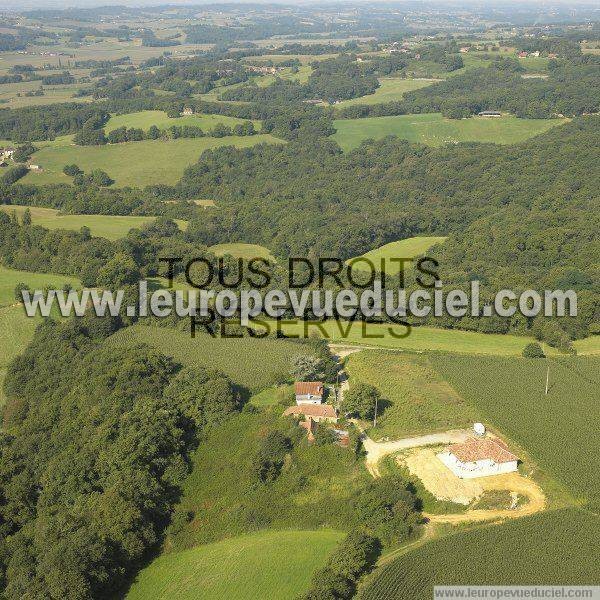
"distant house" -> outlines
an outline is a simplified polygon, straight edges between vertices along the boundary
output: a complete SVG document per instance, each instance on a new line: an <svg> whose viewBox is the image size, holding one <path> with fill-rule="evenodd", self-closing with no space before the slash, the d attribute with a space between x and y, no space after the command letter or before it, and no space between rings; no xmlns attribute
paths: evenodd
<svg viewBox="0 0 600 600"><path fill-rule="evenodd" d="M453 445L437 455L438 459L458 477L462 479L468 479L517 471L518 463L518 457L511 453L505 443L499 439L481 438L473 438L463 443Z"/></svg>
<svg viewBox="0 0 600 600"><path fill-rule="evenodd" d="M483 117L492 118L497 117L501 117L502 113L498 111L486 110L487 111L482 111L478 113L478 116Z"/></svg>
<svg viewBox="0 0 600 600"><path fill-rule="evenodd" d="M518 53L518 57L520 58L524 58L528 56L528 53L524 51L522 51Z"/></svg>
<svg viewBox="0 0 600 600"><path fill-rule="evenodd" d="M559 56L557 54L553 53L549 53L548 56L549 59L555 59Z"/></svg>
<svg viewBox="0 0 600 600"><path fill-rule="evenodd" d="M322 421L336 423L338 418L337 414L333 406L326 404L315 405L311 404L306 404L304 405L298 405L289 407L284 411L283 416L293 416L297 418L305 417L313 420L311 421L318 422Z"/></svg>
<svg viewBox="0 0 600 600"><path fill-rule="evenodd" d="M324 384L321 382L296 382L294 387L296 401L297 405L301 405L308 404L317 405L322 403L324 394Z"/></svg>
<svg viewBox="0 0 600 600"><path fill-rule="evenodd" d="M535 52L531 52L530 55L532 57L539 57L540 55L540 51L533 51Z"/></svg>
<svg viewBox="0 0 600 600"><path fill-rule="evenodd" d="M42 171L42 169L39 165L35 164L30 164L29 167L30 170L35 171Z"/></svg>
<svg viewBox="0 0 600 600"><path fill-rule="evenodd" d="M469 47L461 47L460 50L461 53L468 53L470 49Z"/></svg>
<svg viewBox="0 0 600 600"><path fill-rule="evenodd" d="M192 116L194 113L193 109L189 107L185 107L182 112L182 116Z"/></svg>

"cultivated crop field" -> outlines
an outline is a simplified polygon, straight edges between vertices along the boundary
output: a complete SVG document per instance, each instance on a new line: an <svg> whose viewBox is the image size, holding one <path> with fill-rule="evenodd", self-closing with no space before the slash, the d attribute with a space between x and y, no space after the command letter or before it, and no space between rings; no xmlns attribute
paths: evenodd
<svg viewBox="0 0 600 600"><path fill-rule="evenodd" d="M246 260L250 260L254 258L264 258L272 262L276 262L269 249L259 245L239 243L230 243L226 244L220 244L209 247L210 251L217 256L223 256L228 254L236 258L242 258Z"/></svg>
<svg viewBox="0 0 600 600"><path fill-rule="evenodd" d="M267 531L234 538L184 551L162 555L148 567L141 571L126 598L130 600L145 599L151 597L160 600L228 600L234 598L240 600L253 600L259 598L268 598L274 600L288 600L307 590L313 572L325 563L329 555L343 537L342 533L331 530L305 531Z"/></svg>
<svg viewBox="0 0 600 600"><path fill-rule="evenodd" d="M409 79L393 78L380 78L380 86L374 93L360 97L342 101L335 105L338 108L355 105L368 105L384 103L400 100L405 93L431 85L437 81L436 79Z"/></svg>
<svg viewBox="0 0 600 600"><path fill-rule="evenodd" d="M534 340L531 338L513 335L491 334L458 330L452 330L429 327L413 327L408 336L401 338L394 337L389 331L390 327L396 336L406 335L407 329L400 325L355 322L351 323L342 321L338 323L331 321L315 323L308 323L298 321L293 323L281 322L280 330L288 335L303 335L307 332L327 339L334 343L359 346L363 345L385 348L418 351L441 351L474 354L485 354L509 356L520 356L524 347ZM546 354L557 354L556 350L543 344ZM264 331L257 322L254 327L259 331ZM275 322L269 322L274 331L276 327Z"/></svg>
<svg viewBox="0 0 600 600"><path fill-rule="evenodd" d="M431 362L438 373L451 384L464 399L473 404L482 417L524 447L533 459L546 471L568 486L572 493L597 509L600 505L600 480L598 476L598 458L600 454L600 407L598 401L600 357L565 357L546 360L516 358L452 356L446 353L431 356ZM545 396L546 368L550 365L549 393Z"/></svg>
<svg viewBox="0 0 600 600"><path fill-rule="evenodd" d="M0 210L9 214L15 212L20 219L24 212L29 208L32 218L32 223L50 229L62 229L79 231L84 225L90 229L93 236L101 237L112 240L119 239L126 236L131 228L140 228L154 221L156 217L143 217L129 216L62 214L57 210L52 209L14 205L0 205ZM179 227L183 230L187 225L186 221L177 220Z"/></svg>
<svg viewBox="0 0 600 600"><path fill-rule="evenodd" d="M113 116L108 122L104 128L107 133L120 127L137 128L148 130L153 124L160 129L166 129L172 126L191 126L200 127L203 131L208 132L212 130L216 125L220 124L231 127L245 122L244 120L223 115L201 114L171 118L163 111L159 111L149 110ZM260 121L253 121L256 128L260 128Z"/></svg>
<svg viewBox="0 0 600 600"><path fill-rule="evenodd" d="M400 269L400 264L389 260L392 258L412 258L422 255L434 245L445 242L445 237L420 236L389 243L366 253L360 257L348 260L348 264L351 264L359 258L365 258L370 260L374 265L377 270L380 270L382 259L384 263L383 271L388 274L393 275L398 273ZM371 271L370 266L362 261L357 261L355 268L359 270Z"/></svg>
<svg viewBox="0 0 600 600"><path fill-rule="evenodd" d="M499 144L514 144L530 138L566 121L562 119L522 119L512 116L504 116L500 118L487 118L476 117L458 120L447 119L438 113L407 115L338 120L333 121L337 132L333 138L345 152L356 147L367 138L380 139L389 135L394 135L412 142L417 142L432 146L439 146L450 143L467 142L491 142Z"/></svg>
<svg viewBox="0 0 600 600"><path fill-rule="evenodd" d="M311 352L307 346L292 341L268 339L238 338L213 338L199 330L193 340L190 333L164 327L154 327L142 325L137 325L120 331L108 339L106 343L118 347L127 347L142 344L147 344L174 358L178 362L188 366L200 366L221 370L235 382L253 392L258 391L288 377L293 357Z"/></svg>
<svg viewBox="0 0 600 600"><path fill-rule="evenodd" d="M349 356L346 369L350 378L350 385L360 382L370 384L379 389L383 399L380 416L376 427L370 430L369 434L375 441L385 436L394 439L416 433L424 433L455 428L467 427L476 420L476 414L471 405L463 400L435 371L426 355L421 355L381 350L365 350Z"/></svg>
<svg viewBox="0 0 600 600"><path fill-rule="evenodd" d="M433 585L573 585L598 584L597 560L600 519L592 514L575 508L538 514L499 525L492 525L472 531L466 531L433 541L403 555L374 573L359 595L360 600L430 600L433 596Z"/></svg>
<svg viewBox="0 0 600 600"><path fill-rule="evenodd" d="M261 143L279 143L277 139L269 135L257 135L253 136L229 136L221 138L208 137L167 140L149 140L101 146L79 146L73 145L45 146L33 155L33 160L43 168L42 172L31 172L23 178L22 182L31 184L70 183L72 179L63 174L62 170L65 165L76 164L86 172L97 168L106 171L118 187L132 186L137 187L161 183L174 184L179 180L185 168L196 161L205 150L222 146L248 147Z"/></svg>

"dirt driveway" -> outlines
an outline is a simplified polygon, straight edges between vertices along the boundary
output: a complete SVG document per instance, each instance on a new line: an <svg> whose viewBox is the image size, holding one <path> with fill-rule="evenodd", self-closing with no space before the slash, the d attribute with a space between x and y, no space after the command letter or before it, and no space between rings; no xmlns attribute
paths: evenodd
<svg viewBox="0 0 600 600"><path fill-rule="evenodd" d="M471 435L471 430L450 430L445 432L405 438L399 440L387 442L375 442L364 433L362 435L362 440L364 448L367 454L366 461L366 466L370 473L375 477L379 476L378 462L388 455L403 450L418 447L459 443L466 441Z"/></svg>

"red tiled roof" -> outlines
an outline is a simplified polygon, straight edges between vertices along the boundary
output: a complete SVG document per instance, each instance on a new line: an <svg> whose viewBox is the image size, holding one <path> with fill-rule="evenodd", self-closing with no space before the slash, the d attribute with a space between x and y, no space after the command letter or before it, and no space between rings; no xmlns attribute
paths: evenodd
<svg viewBox="0 0 600 600"><path fill-rule="evenodd" d="M322 396L323 394L324 386L322 382L295 382L295 395L303 395Z"/></svg>
<svg viewBox="0 0 600 600"><path fill-rule="evenodd" d="M463 443L450 446L448 450L451 453L462 462L473 462L490 459L497 463L504 463L518 460L518 458L508 450L504 442L490 439L471 439Z"/></svg>
<svg viewBox="0 0 600 600"><path fill-rule="evenodd" d="M306 405L298 405L287 408L284 412L284 416L295 415L304 415L308 417L325 417L336 418L337 416L335 409L330 405L326 404L318 405L308 404Z"/></svg>

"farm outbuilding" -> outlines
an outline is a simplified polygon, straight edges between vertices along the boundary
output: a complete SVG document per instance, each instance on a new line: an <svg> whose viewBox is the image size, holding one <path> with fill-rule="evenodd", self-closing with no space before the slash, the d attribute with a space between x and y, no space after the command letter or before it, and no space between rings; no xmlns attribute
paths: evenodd
<svg viewBox="0 0 600 600"><path fill-rule="evenodd" d="M304 405L291 406L284 411L283 416L293 416L300 419L303 416L317 422L323 421L337 423L337 414L333 406L327 404L319 405L306 404Z"/></svg>
<svg viewBox="0 0 600 600"><path fill-rule="evenodd" d="M437 454L438 459L459 478L464 479L495 475L517 471L518 463L518 457L511 453L504 442L498 439L483 439L473 438L463 443L450 446L447 450Z"/></svg>

